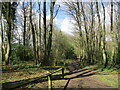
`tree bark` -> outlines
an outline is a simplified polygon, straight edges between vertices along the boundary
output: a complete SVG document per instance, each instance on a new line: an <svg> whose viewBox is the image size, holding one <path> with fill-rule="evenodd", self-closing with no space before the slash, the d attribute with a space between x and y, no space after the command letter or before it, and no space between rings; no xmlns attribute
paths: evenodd
<svg viewBox="0 0 120 90"><path fill-rule="evenodd" d="M0 64L1 66L1 62L3 61L3 54L2 50L3 52L2 48L3 36L2 38L3 33L2 26L2 3L0 1L0 39L1 41L0 46L1 44L0 51L0 56L1 54L0 59Z"/></svg>
<svg viewBox="0 0 120 90"><path fill-rule="evenodd" d="M7 50L5 56L5 63L7 66L10 62L11 50L11 4L12 3L8 2L8 8L7 17L7 21L8 27L6 32L7 42Z"/></svg>
<svg viewBox="0 0 120 90"><path fill-rule="evenodd" d="M24 26L23 37L23 41L24 49L23 56L24 54L23 59L25 60L26 59L25 56L25 51L26 39L26 12L25 7L25 3L23 1L23 9L24 21Z"/></svg>
<svg viewBox="0 0 120 90"><path fill-rule="evenodd" d="M113 31L113 4L112 0L111 1L111 18L110 16L111 20L111 31Z"/></svg>
<svg viewBox="0 0 120 90"><path fill-rule="evenodd" d="M120 59L119 61L120 57L120 0L118 3L118 56L117 54L118 58L117 56L117 62L120 67Z"/></svg>
<svg viewBox="0 0 120 90"><path fill-rule="evenodd" d="M2 61L4 61L4 41L3 37L4 39L3 35L3 31L2 18L2 3L0 3L0 16L1 14L0 19L0 24L1 28L0 26L1 32L0 36L1 38L1 56L2 54L1 58L2 56Z"/></svg>
<svg viewBox="0 0 120 90"><path fill-rule="evenodd" d="M41 32L41 9L40 5L41 7L41 2L38 2L39 10L39 28L38 26L39 30L39 62L41 62L41 38L42 40L41 35L42 35Z"/></svg>
<svg viewBox="0 0 120 90"><path fill-rule="evenodd" d="M87 23L86 16L84 10L84 8L82 2L80 2L81 4L82 12L83 16L84 24L86 35L86 44L88 44L88 33L89 35L87 28Z"/></svg>
<svg viewBox="0 0 120 90"><path fill-rule="evenodd" d="M43 17L44 29L44 56L43 65L46 65L50 63L48 62L47 61L47 51L46 38L46 30L47 32L46 27L46 0L44 0L43 9Z"/></svg>
<svg viewBox="0 0 120 90"><path fill-rule="evenodd" d="M93 7L93 3L92 1L90 5L91 9L91 14L92 18L90 32L90 43L91 47L90 45L91 51L94 51L91 53L90 62L92 65L94 63L94 59L93 56L95 53L94 54L95 44L95 37L94 24L94 14Z"/></svg>
<svg viewBox="0 0 120 90"><path fill-rule="evenodd" d="M52 44L52 38L53 26L53 14L55 2L52 2L51 0L50 7L50 28L48 41L47 50L48 50L47 57L48 62L50 62L50 61L49 58L50 60L50 55ZM50 66L50 63L49 64Z"/></svg>
<svg viewBox="0 0 120 90"><path fill-rule="evenodd" d="M85 16L84 8L82 2L80 2L81 4L81 8L82 12L81 12L83 15L84 26L85 30L86 40L84 41L86 46L85 48L87 48L85 50L87 54L86 54L85 58L87 59L88 64L91 64L89 62L91 61L89 60L88 60L90 56L89 51L89 35L87 25L86 14Z"/></svg>
<svg viewBox="0 0 120 90"><path fill-rule="evenodd" d="M25 7L25 3L23 1L23 6L24 18L24 26L23 39L23 44L25 47L26 42L25 44L26 38L26 12Z"/></svg>
<svg viewBox="0 0 120 90"><path fill-rule="evenodd" d="M103 48L102 46L103 52L103 59L105 63L104 66L104 68L106 68L108 63L107 55L106 48L106 41L105 40L106 36L105 38L106 33L105 22L106 19L105 14L105 7L103 3L102 4L103 12L104 16L103 14L104 18L103 31Z"/></svg>
<svg viewBox="0 0 120 90"><path fill-rule="evenodd" d="M32 2L30 2L30 24L32 32L33 45L34 54L35 64L37 65L36 52L36 46L35 33L34 27L32 21Z"/></svg>
<svg viewBox="0 0 120 90"><path fill-rule="evenodd" d="M101 33L101 25L100 21L101 23L99 11L99 5L97 1L96 4L96 8L98 20L98 47L100 51L101 41L101 36L102 38Z"/></svg>

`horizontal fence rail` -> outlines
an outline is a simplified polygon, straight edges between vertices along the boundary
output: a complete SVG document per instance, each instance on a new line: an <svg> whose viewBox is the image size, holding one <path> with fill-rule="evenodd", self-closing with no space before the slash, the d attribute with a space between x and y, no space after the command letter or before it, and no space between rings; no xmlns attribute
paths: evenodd
<svg viewBox="0 0 120 90"><path fill-rule="evenodd" d="M48 75L48 89L51 90L52 90L52 74L55 74L57 72L62 71L62 78L64 78L64 68L60 68L56 70Z"/></svg>
<svg viewBox="0 0 120 90"><path fill-rule="evenodd" d="M55 76L52 74L58 73L56 72L62 71L62 77L63 79L65 74L63 73L65 73L64 70L66 69L62 68L60 68L50 73L40 76L41 77L31 78L26 80L22 80L14 82L10 82L2 83L2 90L11 89L17 88L22 86L25 85L29 84L30 83L40 79L45 78L47 77L48 79L48 88L49 90L52 89L52 76Z"/></svg>

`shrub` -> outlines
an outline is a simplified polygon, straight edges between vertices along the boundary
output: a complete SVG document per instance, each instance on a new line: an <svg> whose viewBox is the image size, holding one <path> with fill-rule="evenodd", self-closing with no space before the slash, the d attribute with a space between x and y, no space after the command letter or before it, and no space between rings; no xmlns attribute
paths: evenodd
<svg viewBox="0 0 120 90"><path fill-rule="evenodd" d="M16 63L20 61L29 61L33 60L33 55L32 51L30 47L21 45L20 44L18 45L13 45L12 50L12 56L11 54L12 57L11 58L13 63Z"/></svg>

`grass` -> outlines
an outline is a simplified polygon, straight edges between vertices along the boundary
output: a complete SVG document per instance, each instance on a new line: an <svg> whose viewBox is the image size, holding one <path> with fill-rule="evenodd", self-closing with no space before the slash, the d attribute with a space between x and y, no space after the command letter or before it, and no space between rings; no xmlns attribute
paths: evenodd
<svg viewBox="0 0 120 90"><path fill-rule="evenodd" d="M107 72L111 72L118 73L120 71L118 69L114 68L104 68L104 70L102 66L94 65L89 65L91 66L87 66L84 68L94 70Z"/></svg>
<svg viewBox="0 0 120 90"><path fill-rule="evenodd" d="M67 80L56 80L54 81L53 81L52 85L53 83L53 88L64 88L65 84L66 86Z"/></svg>
<svg viewBox="0 0 120 90"><path fill-rule="evenodd" d="M15 65L7 66L3 66L3 70L2 83L7 82L12 82L21 80L25 79L38 77L42 75L47 73L52 72L57 69L61 67L62 66L42 66L42 67L38 65L33 65L33 63L22 63L24 64ZM117 88L118 86L118 78L117 74L113 74L115 75L98 75L96 78L100 81L106 83L107 83L114 88ZM55 80L57 81L53 81L54 87L62 87L63 85L63 83L67 82L65 81ZM94 70L95 69L99 71L101 71L102 69L100 66L96 65L93 65L85 67L86 69L90 69ZM106 68L104 69L103 70L103 72L111 72L115 73L119 71L115 69L110 69ZM55 75L62 74L62 73L61 69L59 72L52 74ZM34 87L34 85L28 85L29 88L36 88L39 86ZM69 71L65 70L65 73Z"/></svg>
<svg viewBox="0 0 120 90"><path fill-rule="evenodd" d="M31 62L29 63L23 62L23 64L15 65L2 66L2 73L3 71L2 77L2 81L1 79L2 83L8 82L12 82L26 79L31 78L39 77L40 76L44 74L46 74L50 72L52 72L57 69L61 67L59 66L57 66L53 67L55 66L49 67L51 66L45 66L33 65L33 63ZM55 74L58 74L62 72L62 71L59 72Z"/></svg>
<svg viewBox="0 0 120 90"><path fill-rule="evenodd" d="M106 83L112 87L114 88L118 88L118 78L119 70L118 70L115 68L104 68L104 70L101 66L95 65L91 65L84 68L93 70L102 71L101 73L105 73L108 75L97 75L97 79L102 82ZM113 73L115 74L110 74Z"/></svg>
<svg viewBox="0 0 120 90"><path fill-rule="evenodd" d="M12 82L26 79L31 78L39 77L40 76L49 72L49 71L43 69L36 65L28 64L29 65L23 64L25 65L13 65L5 67L3 66L2 72L3 70L2 77L2 83L8 82Z"/></svg>
<svg viewBox="0 0 120 90"><path fill-rule="evenodd" d="M2 83L8 82L12 82L21 80L25 80L25 79L38 77L44 74L48 73L49 72L41 69L40 69L37 71L34 70L36 69L29 69L25 70L18 70L11 72L7 72L2 74Z"/></svg>
<svg viewBox="0 0 120 90"><path fill-rule="evenodd" d="M107 85L109 85L113 88L118 88L118 75L108 75L110 76L106 75L101 75L103 76L97 76L97 79L102 82L107 83L109 84Z"/></svg>
<svg viewBox="0 0 120 90"><path fill-rule="evenodd" d="M48 81L44 81L46 82L43 82L35 84L26 85L25 87L33 89L46 88L48 88ZM53 88L63 88L67 82L67 80L52 80L52 84ZM61 70L57 72L51 75L57 75L62 74L62 71ZM65 73L69 71L65 70ZM53 69L53 71L54 71L54 70ZM65 77L66 77L66 76L65 75Z"/></svg>

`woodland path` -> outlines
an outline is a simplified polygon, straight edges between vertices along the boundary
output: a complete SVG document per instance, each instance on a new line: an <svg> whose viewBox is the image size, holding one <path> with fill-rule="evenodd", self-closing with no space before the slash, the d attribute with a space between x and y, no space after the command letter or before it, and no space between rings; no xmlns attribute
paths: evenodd
<svg viewBox="0 0 120 90"><path fill-rule="evenodd" d="M92 70L84 68L82 69L80 69L71 73L69 73L66 75L64 79L53 80L52 83L53 88L60 88L60 90L68 90L70 89L75 90L79 90L83 88L86 90L86 89L89 90L94 90L92 89L98 90L98 88L101 89L102 87L102 90L117 90L119 89L115 89L108 84L109 83L101 82L100 79L99 81L97 77L108 76L106 77L113 76L118 77L118 74L117 73L109 72L100 71ZM47 89L48 82L46 80L45 82L37 83L30 86L34 86L36 89L45 88ZM22 88L27 89L29 88L25 86L26 87L22 87ZM14 90L18 90L20 89L16 89Z"/></svg>
<svg viewBox="0 0 120 90"><path fill-rule="evenodd" d="M98 80L96 77L100 75L110 75L108 73L104 73L99 71L84 69L81 69L77 71L71 75L66 76L69 78L70 78L67 82L64 88L113 88L106 83L104 83Z"/></svg>

